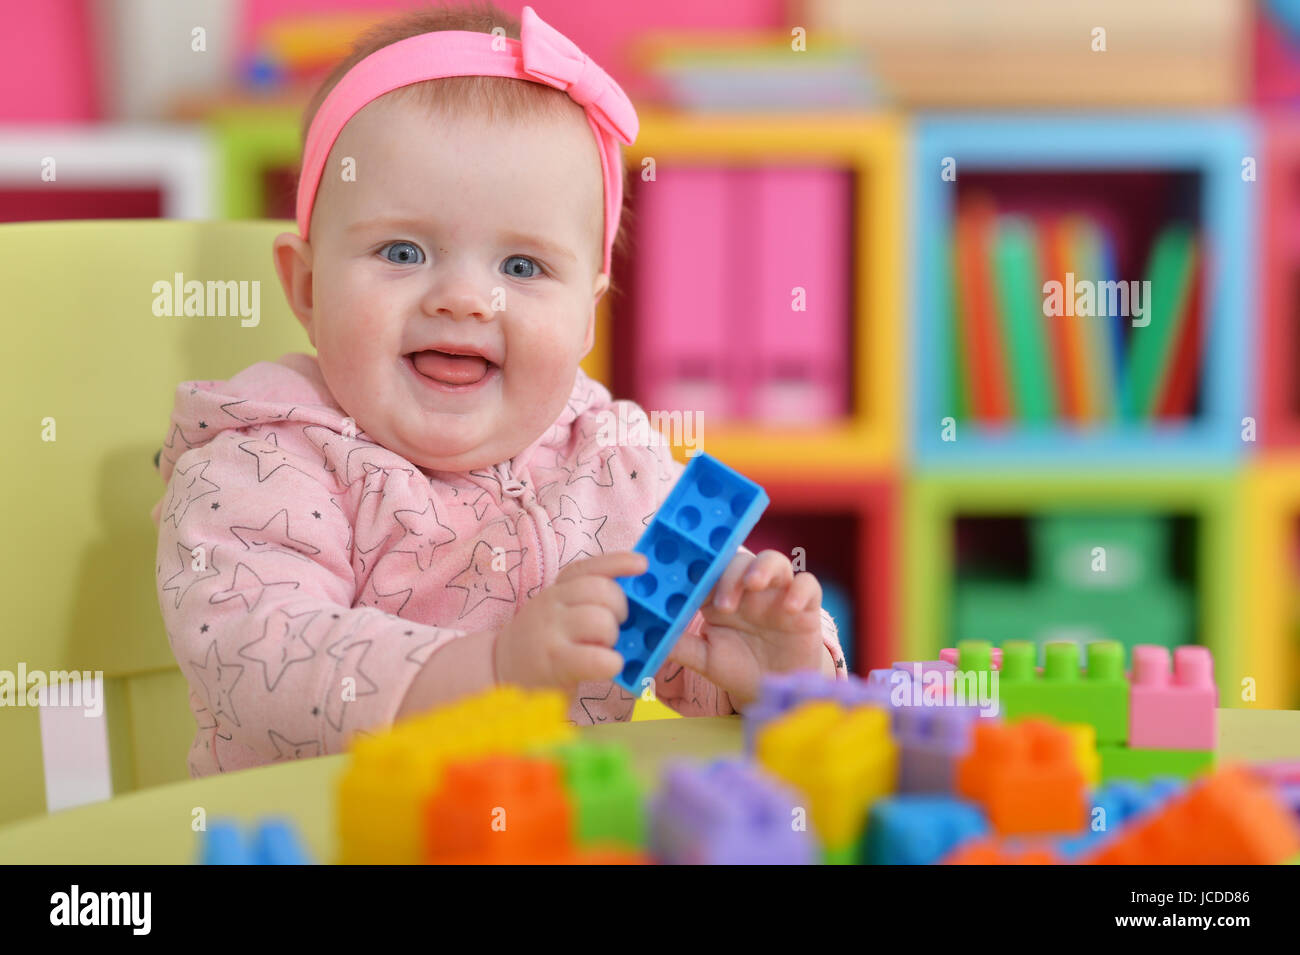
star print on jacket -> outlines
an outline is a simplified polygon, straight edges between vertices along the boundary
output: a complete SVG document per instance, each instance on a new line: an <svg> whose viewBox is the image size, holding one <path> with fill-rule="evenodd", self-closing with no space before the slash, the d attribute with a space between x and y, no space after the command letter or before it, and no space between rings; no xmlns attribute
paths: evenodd
<svg viewBox="0 0 1300 955"><path fill-rule="evenodd" d="M344 423L351 417L330 394L314 356L290 354L248 367L228 380L180 382L158 469L164 486L151 515L157 529L156 590L165 633L189 688L197 735L186 760L194 777L345 750L350 740L388 728L421 668L447 665L440 649L473 633L498 631L574 561L632 547L682 469L665 446L601 446L601 415L645 416L581 373L553 422L514 458L462 473L425 470ZM734 712L727 694L692 671L666 664L656 678L655 697L687 716ZM582 683L570 702L570 719L581 724L629 720L636 701L607 681ZM824 643L833 660L842 658L833 622L823 613ZM476 670L491 672L490 641L478 641L484 657Z"/></svg>

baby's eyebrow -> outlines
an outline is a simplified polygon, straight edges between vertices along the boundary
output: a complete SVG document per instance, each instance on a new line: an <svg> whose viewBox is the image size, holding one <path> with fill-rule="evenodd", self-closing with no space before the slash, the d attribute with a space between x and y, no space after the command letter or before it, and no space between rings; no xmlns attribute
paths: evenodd
<svg viewBox="0 0 1300 955"><path fill-rule="evenodd" d="M551 258L567 260L572 263L576 263L577 259L576 255L567 247L535 235L521 232L509 232L502 235L503 242L533 247L538 249Z"/></svg>

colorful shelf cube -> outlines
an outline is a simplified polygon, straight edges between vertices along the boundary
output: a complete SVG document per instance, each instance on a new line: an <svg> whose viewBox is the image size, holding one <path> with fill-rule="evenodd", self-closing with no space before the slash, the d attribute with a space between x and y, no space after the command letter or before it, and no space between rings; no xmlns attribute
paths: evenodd
<svg viewBox="0 0 1300 955"><path fill-rule="evenodd" d="M626 664L614 682L629 692L639 695L656 673L767 506L769 499L761 487L708 455L702 453L691 460L634 548L647 557L650 566L644 574L618 581L628 595L629 616L622 626L614 648L623 656Z"/></svg>

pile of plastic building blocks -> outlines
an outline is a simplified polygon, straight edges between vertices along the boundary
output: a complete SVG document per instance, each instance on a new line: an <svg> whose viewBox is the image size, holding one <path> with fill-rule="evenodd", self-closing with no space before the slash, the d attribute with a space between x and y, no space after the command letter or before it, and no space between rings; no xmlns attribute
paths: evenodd
<svg viewBox="0 0 1300 955"><path fill-rule="evenodd" d="M388 732L355 740L336 795L340 861L346 864L618 864L643 862L644 799L622 748L577 741L575 727L565 719L566 703L561 692L499 687L397 723Z"/></svg>
<svg viewBox="0 0 1300 955"><path fill-rule="evenodd" d="M1300 861L1300 763L1214 768L1217 693L1208 649L1180 646L1172 658L1165 647L1135 646L1132 674L1124 673L1122 646L1108 641L1088 644L1084 668L1075 643L1047 644L1044 668L1035 666L1036 645L1009 640L1000 651L978 641L941 653L941 660L904 664L838 683L810 673L768 678L759 702L746 712L746 751L762 769L795 789L794 816L806 808L822 862L878 864L970 863L1265 864ZM993 707L976 686L992 691Z"/></svg>

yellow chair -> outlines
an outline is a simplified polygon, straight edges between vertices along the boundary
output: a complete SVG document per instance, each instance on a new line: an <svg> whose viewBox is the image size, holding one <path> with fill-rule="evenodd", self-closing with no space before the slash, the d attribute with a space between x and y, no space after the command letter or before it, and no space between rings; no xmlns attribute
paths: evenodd
<svg viewBox="0 0 1300 955"><path fill-rule="evenodd" d="M199 222L136 220L12 224L0 226L0 308L6 333L6 366L1 385L10 456L0 483L6 538L0 570L7 589L6 625L0 633L0 671L103 671L113 793L189 778L185 758L195 731L186 685L169 650L155 590L156 532L149 513L164 488L153 459L165 438L176 384L187 379L226 379L248 365L293 351L312 352L306 335L288 308L273 266L270 241L291 222ZM0 708L0 824L44 811L46 803L38 712L33 708L4 706ZM154 315L155 282L173 283L178 272L184 280L260 282L260 321L248 328L236 317L161 317Z"/></svg>

